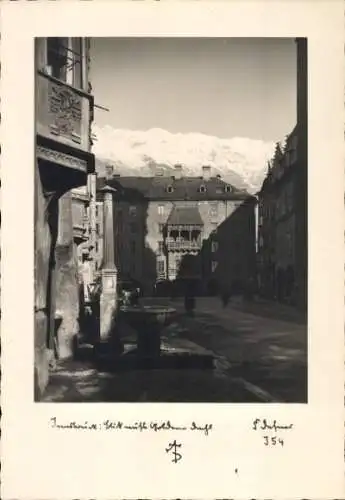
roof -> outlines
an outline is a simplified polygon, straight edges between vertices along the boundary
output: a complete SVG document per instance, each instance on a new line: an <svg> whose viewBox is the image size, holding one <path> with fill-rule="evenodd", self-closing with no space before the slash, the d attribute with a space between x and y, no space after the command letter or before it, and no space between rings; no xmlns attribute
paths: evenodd
<svg viewBox="0 0 345 500"><path fill-rule="evenodd" d="M283 161L287 154L286 149L283 151L279 150L278 154L278 158L274 158L277 153L277 147L275 153L271 162L271 166L268 170L265 177L261 187L258 193L257 192L258 196L263 196L267 192L276 190L276 185L289 177L289 173L293 172L293 165L291 165L287 168L284 164ZM289 150L290 145L294 138L297 137L298 130L298 126L296 125L290 134L286 138L286 148ZM280 175L276 175L278 171Z"/></svg>
<svg viewBox="0 0 345 500"><path fill-rule="evenodd" d="M199 211L197 206L185 207L177 206L175 205L171 211L169 216L167 220L167 225L204 225Z"/></svg>
<svg viewBox="0 0 345 500"><path fill-rule="evenodd" d="M169 176L143 177L115 176L106 181L104 177L97 178L97 190L99 191L102 187L106 183L118 190L120 196L138 196L150 200L163 200L168 201L193 200L197 201L206 200L234 200L238 199L243 200L250 196L247 191L238 189L232 185L227 183L218 177L212 177L206 180L201 177L188 177L176 178Z"/></svg>

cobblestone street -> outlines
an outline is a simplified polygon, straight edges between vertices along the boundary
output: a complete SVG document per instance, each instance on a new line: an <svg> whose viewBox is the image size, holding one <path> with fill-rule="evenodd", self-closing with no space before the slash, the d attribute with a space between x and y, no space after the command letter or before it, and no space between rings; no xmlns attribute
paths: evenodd
<svg viewBox="0 0 345 500"><path fill-rule="evenodd" d="M306 341L306 327L301 324L257 316L238 310L239 306L230 306L224 309L216 299L198 299L195 317L188 317L184 314L182 300L146 299L146 303L161 303L173 305L179 311L176 321L165 329L162 339L162 346L171 349L184 349L193 354L204 350L214 355L214 369L166 369L152 370L124 369L110 372L95 367L92 362L66 361L58 366L57 370L53 373L43 401L74 401L92 401L193 402L272 402L276 401L295 402L306 402L307 396ZM121 328L122 340L127 348L135 342L135 334L129 329Z"/></svg>
<svg viewBox="0 0 345 500"><path fill-rule="evenodd" d="M228 363L227 373L245 380L246 385L251 384L255 385L254 390L259 389L262 394L266 393L267 400L272 400L288 402L307 402L307 326L294 310L266 304L263 308L262 316L257 314L260 310L260 304L236 304L223 308L219 300L210 298L202 298L197 301L196 313L194 319L183 317L183 323L186 327L183 332L188 338L211 350ZM250 307L256 314L245 313ZM182 304L175 303L175 307L182 309ZM290 314L289 320L284 319Z"/></svg>

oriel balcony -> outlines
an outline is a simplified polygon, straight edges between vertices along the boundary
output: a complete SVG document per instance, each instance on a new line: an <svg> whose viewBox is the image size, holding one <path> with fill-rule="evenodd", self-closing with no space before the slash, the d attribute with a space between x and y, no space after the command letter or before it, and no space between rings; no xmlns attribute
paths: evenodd
<svg viewBox="0 0 345 500"><path fill-rule="evenodd" d="M168 237L165 242L167 250L170 251L199 251L201 248L201 239L199 238L197 239L171 238Z"/></svg>

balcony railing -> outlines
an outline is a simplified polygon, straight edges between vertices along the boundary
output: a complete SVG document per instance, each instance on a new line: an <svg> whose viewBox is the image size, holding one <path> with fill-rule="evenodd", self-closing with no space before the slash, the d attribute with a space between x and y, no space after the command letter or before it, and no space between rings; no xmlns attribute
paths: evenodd
<svg viewBox="0 0 345 500"><path fill-rule="evenodd" d="M165 243L168 251L180 250L181 251L188 251L192 250L197 251L201 249L201 241L199 240L191 240L179 239L167 238Z"/></svg>
<svg viewBox="0 0 345 500"><path fill-rule="evenodd" d="M84 152L89 152L91 147L90 140L90 124L93 113L93 97L87 93L38 70L36 77L36 122L37 126L36 130L37 134L46 138L55 140L65 145L79 149Z"/></svg>

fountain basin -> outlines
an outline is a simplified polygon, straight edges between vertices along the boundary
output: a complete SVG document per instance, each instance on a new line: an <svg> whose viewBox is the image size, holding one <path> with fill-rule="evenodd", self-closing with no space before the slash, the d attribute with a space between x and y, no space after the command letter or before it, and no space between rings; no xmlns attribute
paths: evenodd
<svg viewBox="0 0 345 500"><path fill-rule="evenodd" d="M120 313L126 323L134 329L137 333L137 354L139 358L147 359L160 357L161 351L161 333L164 327L168 326L176 318L176 311L174 308L163 306L156 306L124 306L120 308Z"/></svg>

